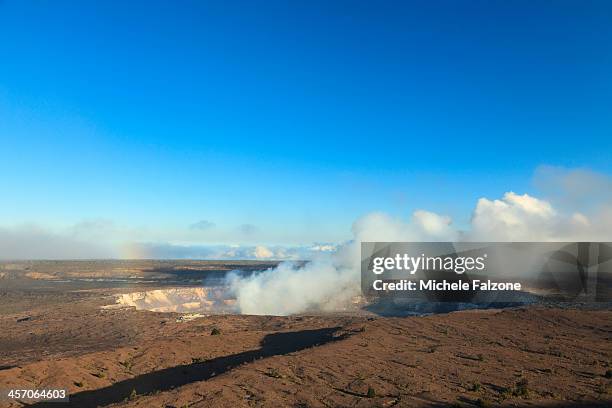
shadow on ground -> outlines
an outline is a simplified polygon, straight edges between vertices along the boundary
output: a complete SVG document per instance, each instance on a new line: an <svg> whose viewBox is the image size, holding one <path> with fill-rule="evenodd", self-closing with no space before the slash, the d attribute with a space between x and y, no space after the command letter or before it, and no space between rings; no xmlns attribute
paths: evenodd
<svg viewBox="0 0 612 408"><path fill-rule="evenodd" d="M334 336L340 327L308 330L294 332L276 333L265 336L259 349L222 357L200 362L172 367L141 375L134 378L119 382L107 387L89 391L84 391L70 396L70 402L66 403L54 402L41 402L27 405L31 407L99 407L122 401L129 397L134 391L139 395L165 391L191 383L206 380L226 372L238 366L263 358L278 355L283 355L344 338L344 336Z"/></svg>
<svg viewBox="0 0 612 408"><path fill-rule="evenodd" d="M362 309L382 317L404 317L446 313L464 310L477 309L494 309L513 308L528 305L534 302L501 302L479 303L453 302L438 302L434 301L428 302L416 302L409 300L398 298L383 298L372 302Z"/></svg>

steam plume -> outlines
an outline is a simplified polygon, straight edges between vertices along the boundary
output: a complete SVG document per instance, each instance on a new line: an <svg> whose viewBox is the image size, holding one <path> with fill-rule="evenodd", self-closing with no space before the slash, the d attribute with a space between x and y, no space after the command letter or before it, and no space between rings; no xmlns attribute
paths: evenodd
<svg viewBox="0 0 612 408"><path fill-rule="evenodd" d="M274 269L245 278L231 277L229 283L237 299L237 304L241 313L283 315L312 311L338 311L350 306L351 300L360 293L360 242L365 241L556 241L608 241L612 236L612 204L604 202L589 215L577 211L565 213L558 210L548 201L527 195L508 192L500 199L490 200L482 197L476 204L468 231L461 231L453 228L451 218L423 210L415 211L409 223L382 213L371 213L355 221L352 230L354 238L330 254L321 254L301 268L287 262ZM566 175L572 179L586 177L584 171L577 175L570 172ZM602 192L592 191L593 199Z"/></svg>

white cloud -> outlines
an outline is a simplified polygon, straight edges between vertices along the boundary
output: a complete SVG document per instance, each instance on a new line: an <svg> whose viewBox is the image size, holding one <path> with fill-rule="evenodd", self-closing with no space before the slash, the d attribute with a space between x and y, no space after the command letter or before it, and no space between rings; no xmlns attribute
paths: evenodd
<svg viewBox="0 0 612 408"><path fill-rule="evenodd" d="M555 211L549 203L526 194L518 195L513 192L507 192L502 199L490 200L484 197L478 200L471 222L471 230L467 234L468 240L497 241L519 241L524 240L533 241L546 240L552 235L557 215Z"/></svg>
<svg viewBox="0 0 612 408"><path fill-rule="evenodd" d="M456 233L452 227L452 219L448 216L444 216L431 212L423 210L418 210L413 213L412 220L413 224L419 228L422 233L430 237L439 239L454 240L456 237Z"/></svg>
<svg viewBox="0 0 612 408"><path fill-rule="evenodd" d="M452 221L450 217L423 210L417 210L412 215L410 222L407 222L400 218L391 216L387 214L378 212L372 213L360 218L354 222L352 230L354 236L362 241L418 241L428 239L448 240L451 241L456 238L457 232L451 227Z"/></svg>
<svg viewBox="0 0 612 408"><path fill-rule="evenodd" d="M549 201L525 195L519 195L511 192L505 194L501 200L489 200L483 197L479 200L474 211L471 223L471 229L465 233L465 240L478 241L608 241L612 239L612 205L602 206L588 214L580 212L565 212L557 210Z"/></svg>
<svg viewBox="0 0 612 408"><path fill-rule="evenodd" d="M308 249L311 251L318 252L332 252L337 250L338 249L338 245L337 244L327 243L316 243Z"/></svg>
<svg viewBox="0 0 612 408"><path fill-rule="evenodd" d="M265 259L272 258L275 254L270 250L264 246L257 246L254 251L255 258L260 259Z"/></svg>

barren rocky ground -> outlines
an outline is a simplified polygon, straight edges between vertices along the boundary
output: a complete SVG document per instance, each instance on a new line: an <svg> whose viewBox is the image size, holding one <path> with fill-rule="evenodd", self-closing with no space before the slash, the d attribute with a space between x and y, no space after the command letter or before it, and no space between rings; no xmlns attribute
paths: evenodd
<svg viewBox="0 0 612 408"><path fill-rule="evenodd" d="M128 308L103 310L99 307L112 303L114 294L134 288L70 287L43 284L46 278L24 278L11 269L12 282L0 288L0 388L68 388L72 407L116 406L143 407L222 407L251 406L332 407L535 406L583 407L612 406L612 311L531 307L497 310L476 310L418 317L390 318L364 314L275 317L235 315L204 316L189 320L176 313L159 313ZM21 402L0 401L0 406L23 406ZM61 407L61 403L36 403L32 406ZM147 282L139 286L160 287L160 282Z"/></svg>

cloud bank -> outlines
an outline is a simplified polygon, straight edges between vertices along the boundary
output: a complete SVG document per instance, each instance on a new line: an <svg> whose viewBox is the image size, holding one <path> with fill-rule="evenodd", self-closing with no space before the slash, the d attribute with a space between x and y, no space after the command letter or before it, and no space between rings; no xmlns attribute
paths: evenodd
<svg viewBox="0 0 612 408"><path fill-rule="evenodd" d="M88 241L81 238L76 234L61 234L48 231L33 225L23 225L11 228L0 228L0 259L47 259L51 260L58 259L89 259L112 258L116 256L116 252L112 246Z"/></svg>
<svg viewBox="0 0 612 408"><path fill-rule="evenodd" d="M0 228L0 259L103 259L114 258L219 259L313 260L307 270L282 269L284 274L312 274L331 269L335 271L329 275L347 286L353 269L350 260L360 258L353 250L362 240L379 241L460 240L483 241L609 241L612 237L612 178L586 169L568 169L559 167L543 166L536 170L533 183L541 193L537 195L509 192L497 198L480 198L475 204L469 226L463 229L456 228L451 217L422 209L415 211L407 217L399 217L377 212L366 215L353 222L351 242L339 245L334 243L319 243L297 246L275 245L218 245L192 243L205 235L209 239L225 231L209 220L203 219L185 227L183 232L173 232L176 239L165 241L165 232L157 232L157 240L147 240L151 231L126 228L105 219L84 220L72 226L57 231L30 224ZM251 236L260 229L252 224L244 224L233 228L238 241L246 236ZM327 304L323 289L320 302L312 299L302 306L290 309L295 310ZM250 302L245 301L244 311L270 313L270 309L247 306ZM257 283L266 288L263 280L249 285L249 291L254 293ZM242 294L240 282L236 282L237 293ZM301 278L296 277L287 281L299 283ZM226 233L224 240L232 237Z"/></svg>
<svg viewBox="0 0 612 408"><path fill-rule="evenodd" d="M164 243L129 243L121 247L122 258L133 259L187 259L230 260L234 259L247 260L307 260L313 258L317 252L321 252L320 248L308 246L266 246L260 245L256 246L244 245L187 245Z"/></svg>

